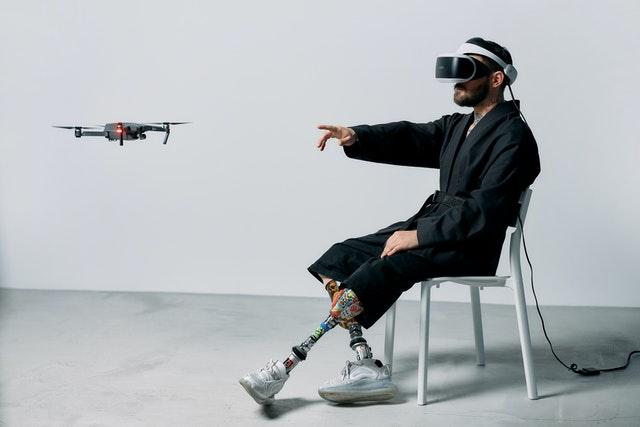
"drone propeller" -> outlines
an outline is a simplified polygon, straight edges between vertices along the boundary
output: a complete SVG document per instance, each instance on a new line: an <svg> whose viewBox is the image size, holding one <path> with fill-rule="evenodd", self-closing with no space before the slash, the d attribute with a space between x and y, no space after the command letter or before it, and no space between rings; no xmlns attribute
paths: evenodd
<svg viewBox="0 0 640 427"><path fill-rule="evenodd" d="M56 128L69 129L96 129L101 127L103 126L61 126L53 125L52 127Z"/></svg>
<svg viewBox="0 0 640 427"><path fill-rule="evenodd" d="M150 122L150 124L168 125L172 125L187 124L192 123L190 122Z"/></svg>
<svg viewBox="0 0 640 427"><path fill-rule="evenodd" d="M60 126L54 125L53 127L57 128L68 129L73 129L75 137L78 138L82 137L85 133L85 132L82 131L85 129L97 129L104 128L104 126ZM94 135L97 133L94 131L90 131L86 133Z"/></svg>

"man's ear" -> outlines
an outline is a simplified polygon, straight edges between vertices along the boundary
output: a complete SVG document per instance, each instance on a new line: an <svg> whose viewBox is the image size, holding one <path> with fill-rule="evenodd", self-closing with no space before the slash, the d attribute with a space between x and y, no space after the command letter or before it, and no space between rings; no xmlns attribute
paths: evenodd
<svg viewBox="0 0 640 427"><path fill-rule="evenodd" d="M494 87L500 87L506 77L502 71L497 71L493 73L492 74L491 81L491 85Z"/></svg>

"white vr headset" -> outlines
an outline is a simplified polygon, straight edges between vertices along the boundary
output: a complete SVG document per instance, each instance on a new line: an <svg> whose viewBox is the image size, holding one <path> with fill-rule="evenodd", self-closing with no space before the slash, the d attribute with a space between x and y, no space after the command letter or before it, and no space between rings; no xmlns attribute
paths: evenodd
<svg viewBox="0 0 640 427"><path fill-rule="evenodd" d="M489 75L490 71L488 67L480 61L468 55L470 54L476 54L484 56L493 60L502 68L505 75L508 79L508 84L513 84L517 77L517 69L512 65L507 63L490 51L477 45L470 43L463 43L455 54L444 54L437 57L435 76L438 81L449 83L460 83L472 80L484 76Z"/></svg>

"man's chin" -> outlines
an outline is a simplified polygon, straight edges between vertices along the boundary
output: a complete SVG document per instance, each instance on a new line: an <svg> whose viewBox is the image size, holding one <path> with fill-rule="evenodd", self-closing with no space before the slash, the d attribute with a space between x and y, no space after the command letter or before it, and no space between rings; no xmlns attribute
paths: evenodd
<svg viewBox="0 0 640 427"><path fill-rule="evenodd" d="M454 93L453 100L456 105L463 107L474 107L480 103L480 101L477 101L468 96L464 96L464 95L458 93Z"/></svg>
<svg viewBox="0 0 640 427"><path fill-rule="evenodd" d="M471 105L468 105L468 100L464 98L459 98L454 95L453 100L456 105L463 107L468 107Z"/></svg>
<svg viewBox="0 0 640 427"><path fill-rule="evenodd" d="M467 91L460 87L454 87L453 99L454 103L460 106L465 106L466 101L468 101L468 97L466 93Z"/></svg>

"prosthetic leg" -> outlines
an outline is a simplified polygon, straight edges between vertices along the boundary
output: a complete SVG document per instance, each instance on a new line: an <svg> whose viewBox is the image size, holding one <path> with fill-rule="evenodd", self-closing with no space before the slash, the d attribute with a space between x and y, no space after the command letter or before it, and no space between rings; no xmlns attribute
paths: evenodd
<svg viewBox="0 0 640 427"><path fill-rule="evenodd" d="M345 366L338 377L326 383L318 389L318 393L324 399L336 403L350 403L364 401L381 401L392 399L397 393L397 388L391 381L389 368L373 357L371 349L363 335L361 325L352 319L351 321L339 323L343 327L348 329L350 338L350 347L355 351L357 360L356 362L347 361ZM331 279L325 286L333 302L340 291L339 283Z"/></svg>
<svg viewBox="0 0 640 427"><path fill-rule="evenodd" d="M299 345L292 348L292 353L282 362L271 360L265 368L249 372L238 381L256 402L263 405L268 405L272 403L276 394L282 389L284 384L289 377L289 372L300 362L306 359L308 353L313 346L324 334L332 329L337 325L349 321L363 311L359 301L354 292L348 289L343 289L335 293L329 315L310 336Z"/></svg>
<svg viewBox="0 0 640 427"><path fill-rule="evenodd" d="M287 375L300 361L306 360L307 354L316 342L327 332L337 325L338 321L329 315L320 325L308 338L299 345L292 347L292 353L283 361Z"/></svg>
<svg viewBox="0 0 640 427"><path fill-rule="evenodd" d="M362 327L357 323L353 323L349 326L350 342L350 347L356 352L356 356L358 361L366 359L370 359L373 357L371 349L366 340L363 336L362 331Z"/></svg>
<svg viewBox="0 0 640 427"><path fill-rule="evenodd" d="M350 337L350 346L356 353L357 360L369 359L373 358L370 345L369 347L366 340L363 336L362 328L354 319L350 322L341 324L342 327L348 329ZM333 300L335 294L340 290L338 281L330 280L325 286L325 288L329 294L329 297Z"/></svg>
<svg viewBox="0 0 640 427"><path fill-rule="evenodd" d="M292 348L292 353L283 361L287 374L301 361L306 360L307 354L316 342L327 332L339 324L350 324L349 328L354 327L353 338L354 343L352 348L361 348L360 353L365 354L370 353L362 334L360 326L356 323L350 322L352 319L363 311L357 296L350 289L342 289L334 293L332 299L333 303L329 315L309 337L299 345Z"/></svg>
<svg viewBox="0 0 640 427"><path fill-rule="evenodd" d="M329 316L316 328L312 334L299 345L293 347L291 353L284 362L272 361L264 368L250 372L238 381L258 404L268 405L272 403L275 395L281 390L291 371L297 364L306 359L309 351L322 336L339 324L349 329L351 346L356 352L358 361L353 363L348 362L339 380L319 389L320 396L327 400L335 402L347 402L381 400L386 400L392 398L398 390L390 381L390 374L387 367L383 366L379 360L373 360L370 349L362 335L362 328L352 319L364 311L355 293L349 289L339 289L332 293L332 304Z"/></svg>

